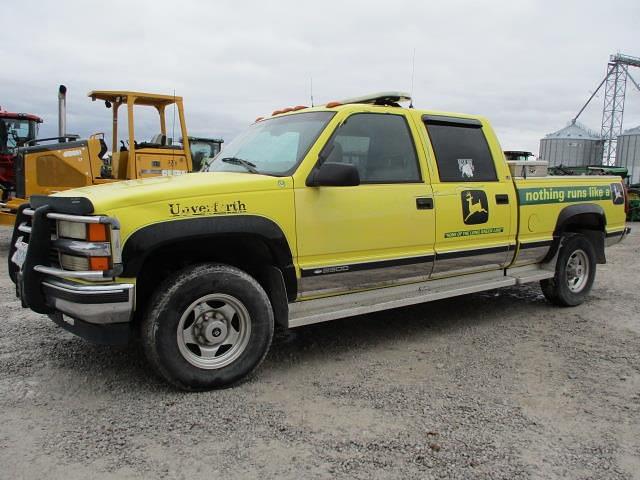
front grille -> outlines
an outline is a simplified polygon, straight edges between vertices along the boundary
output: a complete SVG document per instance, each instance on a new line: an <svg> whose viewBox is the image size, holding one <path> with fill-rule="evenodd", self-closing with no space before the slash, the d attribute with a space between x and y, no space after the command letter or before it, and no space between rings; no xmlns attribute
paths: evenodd
<svg viewBox="0 0 640 480"><path fill-rule="evenodd" d="M51 267L60 268L59 253L57 249L51 248L49 252L49 259ZM48 219L51 238L52 241L57 239L57 226L55 220Z"/></svg>
<svg viewBox="0 0 640 480"><path fill-rule="evenodd" d="M19 231L18 235L22 237L22 238L25 243L29 243L30 236L30 232L32 225L32 217L25 215L21 217L23 218L19 218L15 221L18 223L18 227L17 227Z"/></svg>
<svg viewBox="0 0 640 480"><path fill-rule="evenodd" d="M28 215L24 215L20 225L27 228L20 230L20 235L25 243L29 243L30 234L24 230L32 228L32 223L33 217ZM49 252L48 258L50 267L60 268L59 253L57 249L51 248ZM57 237L56 220L47 219L49 226L50 235L53 242Z"/></svg>
<svg viewBox="0 0 640 480"><path fill-rule="evenodd" d="M49 259L50 265L51 267L60 268L60 263L58 250L52 249L50 250Z"/></svg>

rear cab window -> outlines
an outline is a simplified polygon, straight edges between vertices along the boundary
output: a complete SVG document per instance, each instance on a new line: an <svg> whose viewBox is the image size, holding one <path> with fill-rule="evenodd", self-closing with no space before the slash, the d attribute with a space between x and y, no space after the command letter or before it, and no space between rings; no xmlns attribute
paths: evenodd
<svg viewBox="0 0 640 480"><path fill-rule="evenodd" d="M483 132L481 122L475 119L468 119L435 115L424 115L422 118L426 128L434 151L440 182L494 182L498 180L495 165L487 141Z"/></svg>

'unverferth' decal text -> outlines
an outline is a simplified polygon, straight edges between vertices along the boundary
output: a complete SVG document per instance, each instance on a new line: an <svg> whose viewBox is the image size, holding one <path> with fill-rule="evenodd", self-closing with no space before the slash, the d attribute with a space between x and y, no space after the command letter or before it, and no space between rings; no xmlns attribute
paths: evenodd
<svg viewBox="0 0 640 480"><path fill-rule="evenodd" d="M246 204L239 200L227 203L225 202L215 202L208 204L202 204L190 205L178 203L169 203L168 206L170 215L175 217L182 216L201 216L216 215L237 214L246 213L247 209Z"/></svg>

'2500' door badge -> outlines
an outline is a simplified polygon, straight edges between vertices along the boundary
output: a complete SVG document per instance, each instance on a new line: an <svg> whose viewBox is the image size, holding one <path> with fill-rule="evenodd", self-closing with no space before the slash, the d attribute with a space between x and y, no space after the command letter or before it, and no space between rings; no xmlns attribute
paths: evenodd
<svg viewBox="0 0 640 480"><path fill-rule="evenodd" d="M486 193L481 190L465 190L461 192L462 211L464 224L469 225L483 224L487 222L489 217L489 208Z"/></svg>
<svg viewBox="0 0 640 480"><path fill-rule="evenodd" d="M239 200L232 202L213 202L209 204L192 204L190 205L178 203L169 203L168 207L170 215L175 217L184 216L199 216L240 214L248 212L246 204Z"/></svg>

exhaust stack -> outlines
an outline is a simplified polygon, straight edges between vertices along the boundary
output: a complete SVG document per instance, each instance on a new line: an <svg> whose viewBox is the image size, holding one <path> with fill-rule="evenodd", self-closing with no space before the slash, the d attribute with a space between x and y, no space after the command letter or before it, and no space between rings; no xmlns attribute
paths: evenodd
<svg viewBox="0 0 640 480"><path fill-rule="evenodd" d="M63 138L66 134L66 99L67 87L64 85L60 85L58 95L58 136Z"/></svg>

